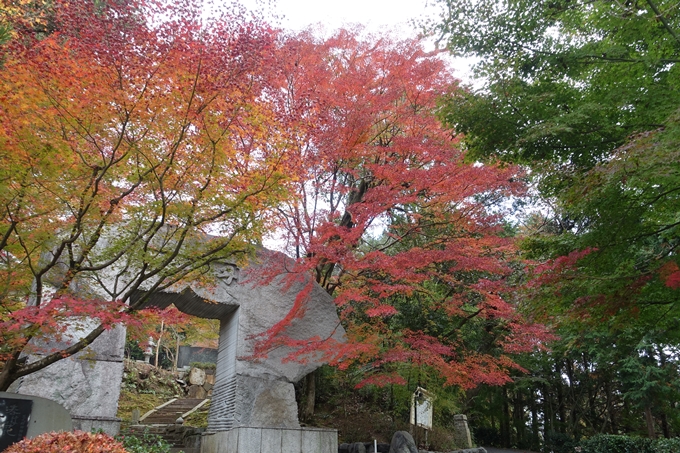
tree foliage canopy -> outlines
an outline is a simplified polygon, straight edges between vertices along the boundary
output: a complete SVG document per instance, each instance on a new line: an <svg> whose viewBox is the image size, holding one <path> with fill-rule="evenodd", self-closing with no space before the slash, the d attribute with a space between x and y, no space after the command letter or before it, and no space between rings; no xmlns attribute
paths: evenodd
<svg viewBox="0 0 680 453"><path fill-rule="evenodd" d="M533 434L537 434L539 403L534 387L540 386L544 428L557 430L555 446L570 444L567 438L607 431L669 436L679 428L671 414L677 405L677 350L680 340L678 325L678 257L679 218L678 113L680 106L680 16L677 2L652 0L638 1L441 1L446 13L436 28L453 52L479 58L476 68L482 87L454 92L443 104L442 119L463 133L472 159L507 161L527 166L541 204L520 230L522 251L536 264L523 297L523 307L535 318L551 324L561 336L552 353L519 361L534 365L533 389L516 385L500 395L504 413L500 426L506 445L511 439L509 404L514 404L513 421L517 434L526 428L517 420L526 406L532 412Z"/></svg>
<svg viewBox="0 0 680 453"><path fill-rule="evenodd" d="M245 256L267 231L280 228L304 272L310 272L336 299L348 331L349 344L332 351L338 364L368 363L378 371L392 363L408 361L437 370L448 384L470 386L483 375L488 383L503 383L514 364L509 354L534 347L542 331L525 323L503 296L514 250L494 209L498 200L524 190L516 166L467 165L456 135L441 127L436 116L438 97L455 89L455 81L441 60L424 52L416 40L360 39L356 31L342 31L325 40L308 33L289 35L272 29L237 8L211 20L203 19L198 3L54 1L45 12L50 28L27 24L28 9L2 18L13 23L13 38L4 46L0 80L0 206L4 217L0 231L1 359L0 389L14 380L83 349L112 324L125 321L144 304L144 297L124 306L133 293L159 291L190 279L210 280L212 263ZM25 363L20 356L36 351L40 339L69 336L69 321L75 317L95 319L96 326L68 348ZM422 294L432 318L456 320L438 328L392 320L407 299ZM486 332L482 351L462 341L459 328L474 319ZM303 311L304 291L290 315L269 332L276 341L296 342L276 336L281 326ZM298 342L300 356L324 347L323 341Z"/></svg>
<svg viewBox="0 0 680 453"><path fill-rule="evenodd" d="M660 0L637 1L570 1L480 0L444 1L447 13L437 30L455 54L478 57L477 73L486 80L484 89L476 92L460 91L448 101L444 119L460 132L467 134L467 143L474 156L500 158L523 163L548 160L589 167L622 143L632 134L656 129L664 124L677 107L680 96L680 16L677 2Z"/></svg>
<svg viewBox="0 0 680 453"><path fill-rule="evenodd" d="M299 160L302 171L293 185L297 196L276 210L289 251L300 259L303 271L313 271L317 281L335 296L350 341L336 360L344 367L357 362L371 369L369 383L406 382L402 377L391 374L392 364L406 362L441 373L446 384L469 387L480 381L502 383L513 364L510 353L533 348L541 337L541 330L526 323L504 297L515 251L510 239L504 236L502 219L493 210L503 199L524 192L520 170L515 166L473 165L465 163L458 136L442 127L436 117L439 96L456 90L454 78L439 57L427 54L417 40L366 39L351 31L342 31L323 41L305 33L284 41L281 74L284 82L277 101L296 140L288 152ZM462 327L489 331L482 342L466 342ZM420 324L404 314L421 311L429 320ZM308 344L301 352L323 350L323 342Z"/></svg>
<svg viewBox="0 0 680 453"><path fill-rule="evenodd" d="M143 304L144 298L122 310L120 305L139 289L151 293L190 278L204 278L212 262L242 257L259 240L267 222L267 213L285 194L286 165L279 128L274 127L275 113L262 97L266 81L264 68L272 61L273 35L269 29L234 10L205 27L198 6L189 3L170 6L135 2L54 2L54 32L42 37L29 30L15 37L3 49L3 66L0 70L0 202L3 222L0 230L1 274L1 356L4 363L0 384L3 389L13 380L84 348L103 330ZM68 348L27 364L19 364L20 354L30 352L44 335L66 334L67 325L58 321L73 316L91 316L102 323Z"/></svg>

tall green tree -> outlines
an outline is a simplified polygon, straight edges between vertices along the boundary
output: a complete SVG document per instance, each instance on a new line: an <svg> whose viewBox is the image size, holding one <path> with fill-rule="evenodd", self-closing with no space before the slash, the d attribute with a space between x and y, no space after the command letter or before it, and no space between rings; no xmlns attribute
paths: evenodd
<svg viewBox="0 0 680 453"><path fill-rule="evenodd" d="M454 54L479 58L475 73L485 80L481 90L456 92L447 102L444 117L448 123L467 135L467 145L475 157L496 157L525 163L548 160L566 165L590 166L621 144L633 133L653 130L664 125L680 102L680 16L677 2L669 0L628 1L514 0L441 0L446 12L442 22L434 28Z"/></svg>
<svg viewBox="0 0 680 453"><path fill-rule="evenodd" d="M456 91L443 102L442 119L464 135L470 159L507 161L527 165L544 208L525 225L523 246L527 256L539 264L525 299L527 311L553 324L565 339L554 345L561 355L552 356L540 375L546 381L545 398L554 390L556 406L544 408L544 419L554 430L576 436L605 430L669 435L668 397L653 370L677 366L677 357L670 353L680 342L677 326L680 279L677 254L680 234L680 172L678 151L680 143L680 17L677 1L583 1L465 0L458 2L441 0L446 15L434 29L454 54L477 57L475 69L481 88ZM560 378L571 373L575 379L565 388ZM604 370L612 366L621 371L614 376Z"/></svg>

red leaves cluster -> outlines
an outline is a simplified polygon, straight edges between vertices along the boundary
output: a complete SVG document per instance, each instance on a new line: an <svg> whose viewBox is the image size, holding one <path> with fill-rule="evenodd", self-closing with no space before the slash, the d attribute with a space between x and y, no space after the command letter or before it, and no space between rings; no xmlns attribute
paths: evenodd
<svg viewBox="0 0 680 453"><path fill-rule="evenodd" d="M540 265L535 267L534 272L545 280L535 279L533 284L541 284L541 282L546 282L545 279L552 279L557 278L564 272L575 269L579 261L592 253L597 252L597 248L588 247L582 250L577 250L573 251L568 254L546 262Z"/></svg>
<svg viewBox="0 0 680 453"><path fill-rule="evenodd" d="M23 350L27 354L36 353L43 354L55 352L45 346L46 342L55 342L71 344L76 341L96 325L103 325L106 330L117 324L124 323L133 323L137 320L125 311L126 305L119 301L108 302L102 300L82 299L66 296L62 296L51 300L39 307L29 306L3 314L0 320L0 360L6 360L17 349Z"/></svg>
<svg viewBox="0 0 680 453"><path fill-rule="evenodd" d="M4 452L9 453L61 453L65 452L74 453L127 453L122 444L107 434L101 433L91 433L80 431L72 432L48 432L31 439L25 439L8 447Z"/></svg>
<svg viewBox="0 0 680 453"><path fill-rule="evenodd" d="M408 362L436 368L449 384L468 387L481 381L478 373L485 373L489 382L503 382L512 363L501 354L533 349L542 338L537 327L528 327L501 294L508 291L503 278L512 271L507 263L515 254L511 239L501 237L501 224L489 206L502 198L523 194L520 170L511 166L476 165L466 162L456 134L442 128L437 118L438 97L456 88L456 81L442 60L424 51L417 40L393 41L387 38L363 38L355 31L344 30L323 41L307 33L282 38L280 64L277 68L279 87L271 95L288 131L288 153L297 164L298 171L289 185L295 196L276 210L287 252L298 258L298 268L284 270L294 280L309 270L335 299L348 335L348 348L318 340L300 343L285 337L285 321L266 333L270 338L260 343L263 351L280 343L299 348L295 358L320 350L343 368L353 363L371 363L374 369L390 373L388 364ZM434 282L450 292L432 309L447 312L453 325L468 318L490 319L499 324L498 345L503 352L475 353L456 337L440 338L421 332L394 330L389 319L400 315L395 301L421 294L437 299L430 287ZM297 301L292 313L301 311Z"/></svg>
<svg viewBox="0 0 680 453"><path fill-rule="evenodd" d="M680 288L680 267L673 261L669 261L660 268L659 273L664 283L667 287L672 289L676 289Z"/></svg>

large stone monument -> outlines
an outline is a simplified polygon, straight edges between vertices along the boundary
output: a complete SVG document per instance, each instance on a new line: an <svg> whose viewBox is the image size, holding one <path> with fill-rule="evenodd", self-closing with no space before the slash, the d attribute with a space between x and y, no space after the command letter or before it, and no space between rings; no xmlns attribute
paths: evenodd
<svg viewBox="0 0 680 453"><path fill-rule="evenodd" d="M229 263L216 264L213 270L217 278L213 283L189 282L165 291L152 294L147 304L163 308L173 304L181 311L194 316L220 320L219 348L215 382L208 421L208 432L223 432L247 427L252 438L252 429L266 429L300 430L293 384L322 364L321 354L313 355L303 362L286 360L293 349L282 343L264 356L253 357L258 336L277 326L288 316L290 321L282 325L278 335L297 340L312 339L323 342L341 342L344 338L344 331L340 324L332 298L306 274L296 275L294 279L275 270L292 269L292 261L281 253L262 250L246 270ZM115 417L123 368L122 362L125 334L123 327L105 333L93 343L92 347L73 358L63 360L18 382L11 391L50 398L62 404L71 411L75 426L82 429L101 428L108 432L116 432ZM317 435L311 432L301 436L309 443L313 437L328 447L319 445L319 452L337 449L337 436L334 445L327 432ZM113 281L120 276L104 275L100 280L105 285L107 281ZM294 306L299 310L296 316L289 316ZM141 291L131 298L136 300L143 295Z"/></svg>

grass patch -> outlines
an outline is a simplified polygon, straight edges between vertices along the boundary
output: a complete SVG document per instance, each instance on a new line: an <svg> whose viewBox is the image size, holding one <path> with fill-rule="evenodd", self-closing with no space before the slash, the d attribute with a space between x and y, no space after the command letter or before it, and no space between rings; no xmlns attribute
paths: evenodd
<svg viewBox="0 0 680 453"><path fill-rule="evenodd" d="M184 425L199 428L207 428L208 417L208 413L210 406L211 402L209 402L204 405L197 411L189 415L184 421Z"/></svg>

